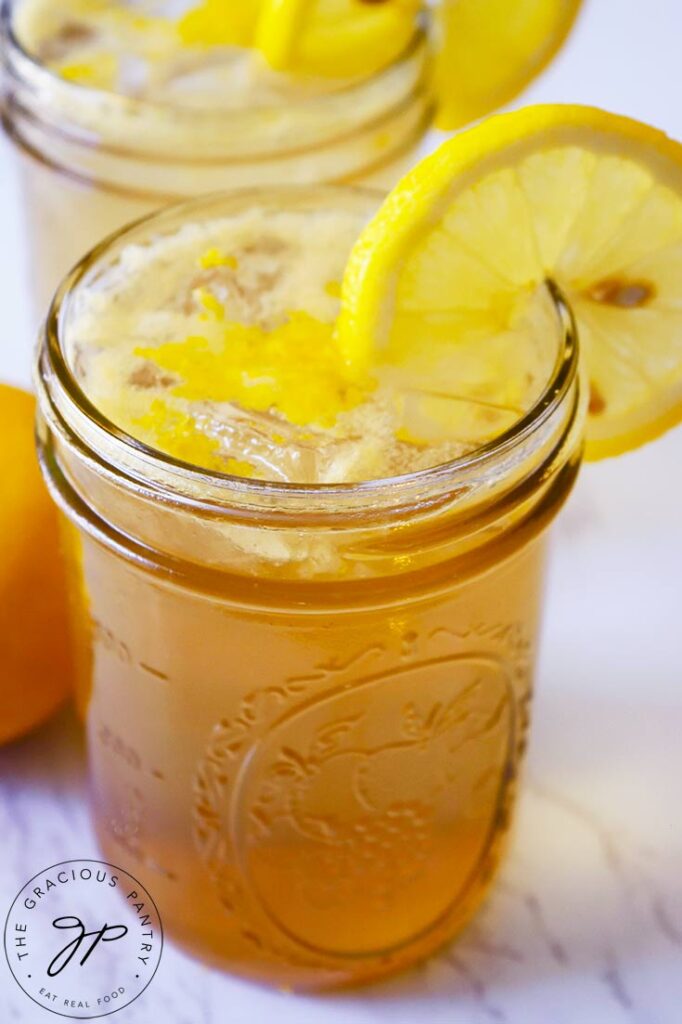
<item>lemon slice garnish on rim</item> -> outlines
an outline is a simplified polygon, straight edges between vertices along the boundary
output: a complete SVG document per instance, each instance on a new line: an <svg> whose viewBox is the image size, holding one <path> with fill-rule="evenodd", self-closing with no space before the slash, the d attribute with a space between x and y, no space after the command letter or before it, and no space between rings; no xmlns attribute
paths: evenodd
<svg viewBox="0 0 682 1024"><path fill-rule="evenodd" d="M343 78L370 74L387 65L406 48L415 30L415 19L421 7L421 0L382 0L378 2L363 0L263 0L255 38L255 44L272 68L329 77Z"/></svg>
<svg viewBox="0 0 682 1024"><path fill-rule="evenodd" d="M227 0L202 0L185 12L178 21L178 30L181 41L186 45L211 46L251 46L262 5L262 0L239 0L231 2Z"/></svg>
<svg viewBox="0 0 682 1024"><path fill-rule="evenodd" d="M447 0L440 0L433 12L436 45L435 86L437 97L436 123L439 128L449 130L461 127L506 104L525 88L551 61L569 34L581 5L581 0Z"/></svg>
<svg viewBox="0 0 682 1024"><path fill-rule="evenodd" d="M555 281L567 297L577 318L584 378L589 386L587 457L600 458L634 448L682 420L682 146L649 126L590 107L556 105L533 107L496 117L453 138L411 171L391 193L352 251L342 286L342 309L337 328L338 341L350 365L367 365L375 351L409 343L414 351L440 344L460 345L475 337L483 364L522 298L535 292L547 278Z"/></svg>

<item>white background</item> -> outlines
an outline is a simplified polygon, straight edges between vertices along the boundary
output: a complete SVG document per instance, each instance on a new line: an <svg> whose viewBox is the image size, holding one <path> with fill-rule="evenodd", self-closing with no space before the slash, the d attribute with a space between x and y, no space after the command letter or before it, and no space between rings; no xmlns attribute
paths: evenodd
<svg viewBox="0 0 682 1024"><path fill-rule="evenodd" d="M180 1024L372 1022L413 1023L420 1015L450 1024L679 1024L682 1016L682 556L682 428L665 439L610 464L587 467L556 531L527 784L511 855L498 887L477 923L457 945L424 968L394 982L356 994L310 1000L263 992L192 963L168 947L153 985L143 999L114 1018L122 1024L145 1024L154 1019ZM587 102L644 119L682 139L682 0L588 0L569 46L523 100ZM64 715L37 735L0 753L0 917L25 878L59 858L89 856L94 852L83 802L83 763L76 732ZM20 207L7 143L0 147L0 377L20 382L28 380L28 304L25 291ZM0 963L0 1020L47 1024L54 1019L27 1001Z"/></svg>

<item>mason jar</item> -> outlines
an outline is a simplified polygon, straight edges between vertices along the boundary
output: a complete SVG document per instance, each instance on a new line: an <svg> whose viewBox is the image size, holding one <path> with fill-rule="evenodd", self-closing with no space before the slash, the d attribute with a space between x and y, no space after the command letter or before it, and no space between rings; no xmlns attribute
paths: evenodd
<svg viewBox="0 0 682 1024"><path fill-rule="evenodd" d="M0 17L0 43L4 57L4 125L19 157L29 246L31 285L37 312L42 316L62 275L102 237L162 205L200 194L227 188L304 183L362 181L389 188L402 175L431 120L430 55L424 23L418 24L407 47L392 63L368 77L349 81L334 90L295 98L289 104L233 109L203 109L139 99L66 81L23 47L13 27L23 0L4 0Z"/></svg>
<svg viewBox="0 0 682 1024"><path fill-rule="evenodd" d="M115 264L130 242L143 246L192 221L239 213L251 195L219 195L167 210L118 234L88 256L61 285L47 320L37 363L40 459L52 494L61 511L70 572L81 707L87 727L93 815L104 856L143 880L159 907L166 931L189 949L242 975L293 989L313 989L366 981L409 965L452 938L476 910L492 881L508 834L527 735L543 590L547 529L570 491L582 456L576 337L560 296L548 285L547 380L535 404L504 434L455 461L394 478L347 484L307 485L234 477L183 463L128 436L86 398L69 347L70 328L83 290ZM262 192L258 202L267 210L367 209L379 201L361 190L330 188Z"/></svg>

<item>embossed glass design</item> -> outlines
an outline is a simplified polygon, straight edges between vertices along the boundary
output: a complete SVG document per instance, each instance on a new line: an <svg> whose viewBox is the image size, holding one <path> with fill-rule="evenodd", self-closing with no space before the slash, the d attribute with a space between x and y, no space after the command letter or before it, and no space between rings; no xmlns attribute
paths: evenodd
<svg viewBox="0 0 682 1024"><path fill-rule="evenodd" d="M363 180L390 187L405 169L431 118L428 47L423 29L417 29L407 49L395 62L370 77L329 92L294 100L284 106L199 110L109 93L63 80L24 50L13 29L13 17L23 0L4 0L0 17L0 45L5 56L4 125L19 154L31 259L30 272L37 313L42 316L63 274L105 235L169 202L225 188Z"/></svg>
<svg viewBox="0 0 682 1024"><path fill-rule="evenodd" d="M187 947L244 975L279 985L311 989L367 981L410 964L449 940L473 914L489 886L505 845L527 733L542 590L546 529L570 490L581 456L575 342L568 313L552 290L556 329L545 341L557 357L539 401L505 434L457 461L393 479L343 485L274 484L200 471L144 446L110 424L83 395L61 348L70 308L85 274L114 260L122 245L196 213L195 204L143 223L93 253L64 283L49 314L38 363L40 457L52 492L62 511L70 565L81 706L87 725L94 816L104 855L141 878L155 896L168 932ZM339 189L299 196L299 204L359 203L356 193Z"/></svg>

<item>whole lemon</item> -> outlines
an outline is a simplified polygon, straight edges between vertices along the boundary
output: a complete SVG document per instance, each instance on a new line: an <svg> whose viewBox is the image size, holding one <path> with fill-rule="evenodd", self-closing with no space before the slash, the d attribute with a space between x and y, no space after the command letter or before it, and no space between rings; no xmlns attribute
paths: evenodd
<svg viewBox="0 0 682 1024"><path fill-rule="evenodd" d="M46 719L68 695L71 687L71 664L65 577L59 551L58 517L40 473L34 443L35 399L26 392L0 383L0 743L4 743L25 733Z"/></svg>

